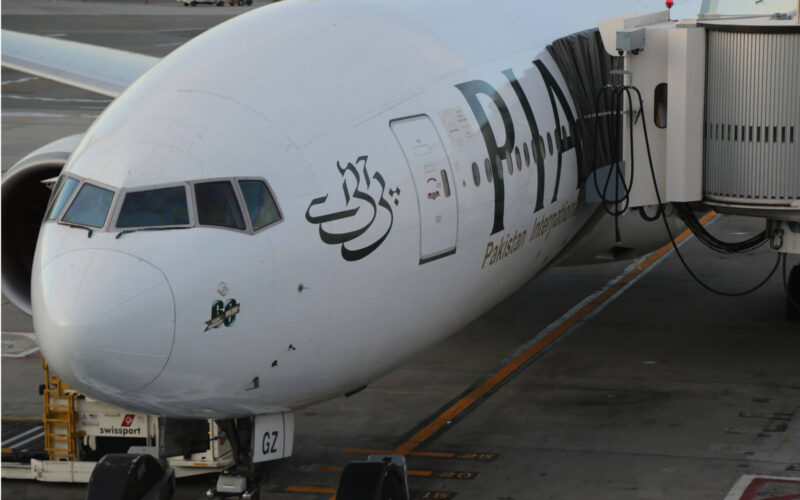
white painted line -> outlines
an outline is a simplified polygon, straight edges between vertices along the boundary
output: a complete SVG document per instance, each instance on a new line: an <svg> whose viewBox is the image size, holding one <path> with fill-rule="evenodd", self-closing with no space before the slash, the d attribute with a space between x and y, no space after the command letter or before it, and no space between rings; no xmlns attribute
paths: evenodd
<svg viewBox="0 0 800 500"><path fill-rule="evenodd" d="M16 84L21 83L25 83L27 82L41 80L39 79L41 78L33 76L35 77L25 77L18 79L14 80L2 81L2 85Z"/></svg>
<svg viewBox="0 0 800 500"><path fill-rule="evenodd" d="M63 114L39 112L13 112L3 111L1 116L8 118L73 118L77 117L82 118L95 118L99 116L98 114Z"/></svg>
<svg viewBox="0 0 800 500"><path fill-rule="evenodd" d="M36 426L26 431L7 439L2 442L1 446L5 448L10 447L8 446L15 444L19 440L26 436L38 431L40 431L44 428L41 426Z"/></svg>
<svg viewBox="0 0 800 500"><path fill-rule="evenodd" d="M170 29L156 30L157 33L170 33L187 32L196 31L200 32L208 30L208 28L203 27L200 27L196 28L180 28Z"/></svg>
<svg viewBox="0 0 800 500"><path fill-rule="evenodd" d="M735 484L724 500L742 500L743 497L748 487L752 484L754 480L761 479L771 480L783 482L797 482L800 489L800 478L796 477L765 476L751 475L743 475Z"/></svg>
<svg viewBox="0 0 800 500"><path fill-rule="evenodd" d="M41 432L21 442L15 443L11 446L15 447L19 447L44 436L44 431Z"/></svg>
<svg viewBox="0 0 800 500"><path fill-rule="evenodd" d="M59 102L82 103L94 103L107 104L113 101L109 99L94 99L72 98L60 98L44 97L26 96L11 94L4 94L3 98L15 100L33 101L50 102Z"/></svg>

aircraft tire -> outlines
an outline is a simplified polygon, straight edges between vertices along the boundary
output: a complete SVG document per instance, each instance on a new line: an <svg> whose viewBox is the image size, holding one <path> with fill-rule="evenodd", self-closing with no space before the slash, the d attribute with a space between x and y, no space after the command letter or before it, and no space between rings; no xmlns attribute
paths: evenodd
<svg viewBox="0 0 800 500"><path fill-rule="evenodd" d="M800 264L793 267L789 274L787 283L786 296L787 319L792 320L800 320Z"/></svg>
<svg viewBox="0 0 800 500"><path fill-rule="evenodd" d="M401 478L397 468L392 464L381 462L352 462L347 465L342 473L336 495L337 500L408 500L409 496L405 489L404 482Z"/></svg>
<svg viewBox="0 0 800 500"><path fill-rule="evenodd" d="M85 500L94 500L123 499L138 500L149 499L158 500L167 500L173 497L175 490L175 482L174 471L150 455L114 454L106 454L97 464L92 473L87 487Z"/></svg>

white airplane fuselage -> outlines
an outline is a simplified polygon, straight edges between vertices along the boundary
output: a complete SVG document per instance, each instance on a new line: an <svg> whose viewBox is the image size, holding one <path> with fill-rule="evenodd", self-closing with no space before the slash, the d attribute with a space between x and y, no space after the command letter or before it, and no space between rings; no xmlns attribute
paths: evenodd
<svg viewBox="0 0 800 500"><path fill-rule="evenodd" d="M120 407L164 415L194 417L244 416L292 409L341 394L367 384L475 319L551 265L602 208L581 202L577 160L582 146L569 122L576 116L564 79L545 48L552 40L593 26L597 19L645 8L640 1L599 2L565 1L547 5L526 0L331 1L282 3L242 15L186 43L136 82L96 120L63 171L116 191L111 221L125 189L179 185L213 179L264 178L283 214L280 222L258 232L206 227L122 233L108 226L92 232L50 221L42 226L33 267L32 300L34 323L46 360L69 385ZM540 165L535 156L539 136L545 149Z"/></svg>

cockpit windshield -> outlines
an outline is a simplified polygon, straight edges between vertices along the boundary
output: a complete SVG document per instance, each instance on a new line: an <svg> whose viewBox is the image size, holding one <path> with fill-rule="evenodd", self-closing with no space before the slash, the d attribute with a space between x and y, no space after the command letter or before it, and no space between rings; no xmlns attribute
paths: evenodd
<svg viewBox="0 0 800 500"><path fill-rule="evenodd" d="M47 220L55 220L60 214L64 206L71 196L78 185L79 181L71 177L62 177L59 180L54 192L54 200L52 204L48 215Z"/></svg>
<svg viewBox="0 0 800 500"><path fill-rule="evenodd" d="M185 186L178 186L142 191L126 192L116 224L117 228L150 227L185 226L190 224Z"/></svg>
<svg viewBox="0 0 800 500"><path fill-rule="evenodd" d="M102 228L105 224L106 219L114 196L114 192L88 183L84 183L74 200L66 212L62 219L63 222L98 228Z"/></svg>
<svg viewBox="0 0 800 500"><path fill-rule="evenodd" d="M239 182L241 191L252 223L253 230L257 231L280 220L281 216L277 206L266 184L260 180L240 180Z"/></svg>
<svg viewBox="0 0 800 500"><path fill-rule="evenodd" d="M194 184L198 218L199 225L218 226L244 230L245 224L241 212L232 184L228 181L213 181Z"/></svg>
<svg viewBox="0 0 800 500"><path fill-rule="evenodd" d="M125 189L116 197L117 191L101 187L89 180L75 178L70 175L64 175L59 178L51 198L46 220L68 225L85 226L93 231L105 228L111 212L109 232L119 232L117 238L127 233L151 229L172 229L202 226L214 226L251 234L261 231L281 221L282 215L278 204L267 182L260 178L237 178L191 181L179 184Z"/></svg>

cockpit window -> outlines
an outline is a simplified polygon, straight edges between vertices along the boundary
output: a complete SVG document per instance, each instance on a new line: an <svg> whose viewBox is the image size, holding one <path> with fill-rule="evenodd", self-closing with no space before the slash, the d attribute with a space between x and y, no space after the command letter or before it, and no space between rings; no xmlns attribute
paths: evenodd
<svg viewBox="0 0 800 500"><path fill-rule="evenodd" d="M281 216L277 206L267 186L263 181L257 180L240 180L239 183L243 197L249 213L254 232L280 220Z"/></svg>
<svg viewBox="0 0 800 500"><path fill-rule="evenodd" d="M190 223L185 186L177 186L143 191L129 192L125 195L116 224L117 228L150 227L173 226L187 225Z"/></svg>
<svg viewBox="0 0 800 500"><path fill-rule="evenodd" d="M63 222L98 228L103 227L114 196L114 192L85 182L62 218Z"/></svg>
<svg viewBox="0 0 800 500"><path fill-rule="evenodd" d="M218 226L244 230L245 226L237 198L231 183L227 181L215 181L194 184L198 221L200 225Z"/></svg>
<svg viewBox="0 0 800 500"><path fill-rule="evenodd" d="M49 212L47 220L53 220L57 219L66 203L69 199L80 181L71 177L61 177L59 180L54 192L54 201Z"/></svg>

